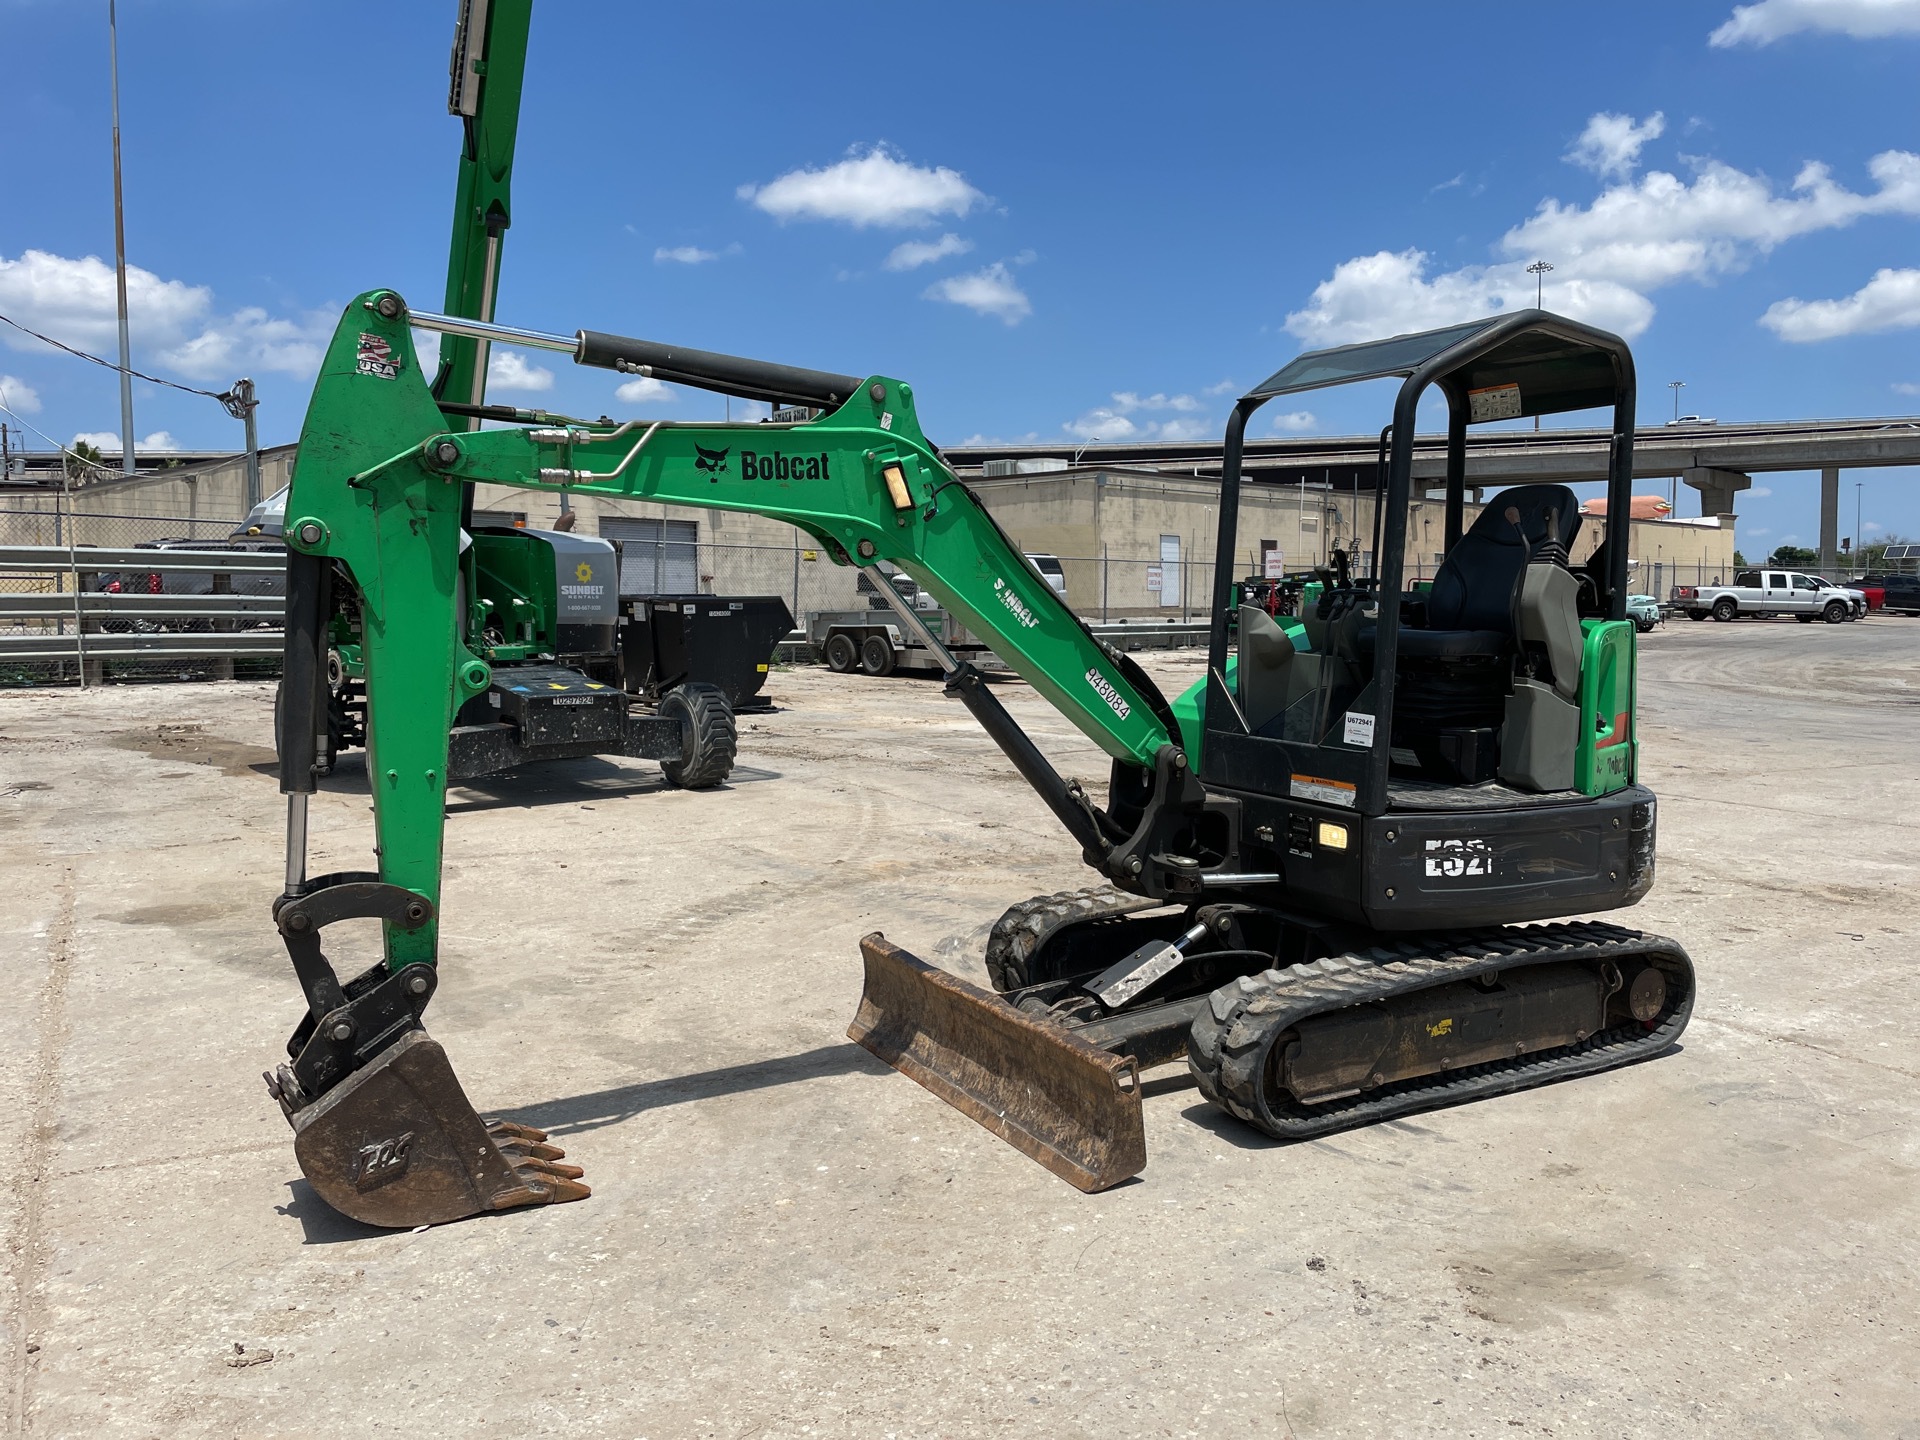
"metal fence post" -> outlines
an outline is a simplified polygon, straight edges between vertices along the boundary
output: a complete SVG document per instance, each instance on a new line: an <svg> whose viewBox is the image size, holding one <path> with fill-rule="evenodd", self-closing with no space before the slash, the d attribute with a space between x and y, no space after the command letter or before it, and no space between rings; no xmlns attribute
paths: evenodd
<svg viewBox="0 0 1920 1440"><path fill-rule="evenodd" d="M68 557L68 575L73 585L76 653L79 683L82 689L88 687L87 660L83 635L84 623L80 590L80 583L74 539L75 526L71 509L70 481L63 477L61 493L65 500L70 519L66 525ZM130 437L126 440L126 447L131 453L132 445ZM60 510L60 500L56 497L56 518Z"/></svg>

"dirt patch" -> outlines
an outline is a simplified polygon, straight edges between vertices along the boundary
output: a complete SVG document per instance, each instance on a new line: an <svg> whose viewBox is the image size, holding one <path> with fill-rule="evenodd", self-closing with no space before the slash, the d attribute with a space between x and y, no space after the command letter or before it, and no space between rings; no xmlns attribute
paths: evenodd
<svg viewBox="0 0 1920 1440"><path fill-rule="evenodd" d="M277 757L272 749L207 734L204 726L196 723L162 724L151 728L117 733L109 737L109 743L119 748L144 754L152 759L175 764L189 763L217 767L226 775L277 775Z"/></svg>
<svg viewBox="0 0 1920 1440"><path fill-rule="evenodd" d="M100 916L108 922L129 925L147 925L178 926L209 922L226 917L233 912L233 905L203 902L151 905Z"/></svg>

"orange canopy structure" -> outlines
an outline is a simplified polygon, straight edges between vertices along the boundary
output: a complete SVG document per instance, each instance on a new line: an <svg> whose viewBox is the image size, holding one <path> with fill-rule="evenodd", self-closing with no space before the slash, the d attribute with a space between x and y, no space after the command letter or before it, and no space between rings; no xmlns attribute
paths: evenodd
<svg viewBox="0 0 1920 1440"><path fill-rule="evenodd" d="M1631 498L1630 509L1630 518L1634 520L1654 520L1668 518L1673 512L1673 507L1666 498L1655 495L1636 495ZM1583 501L1580 507L1580 514L1594 516L1605 516L1607 512L1607 500L1602 497Z"/></svg>

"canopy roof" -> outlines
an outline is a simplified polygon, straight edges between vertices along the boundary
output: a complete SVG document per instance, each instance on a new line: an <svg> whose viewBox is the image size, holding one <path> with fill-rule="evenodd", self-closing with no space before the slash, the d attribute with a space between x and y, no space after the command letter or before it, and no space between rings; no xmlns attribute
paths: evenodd
<svg viewBox="0 0 1920 1440"><path fill-rule="evenodd" d="M1430 363L1450 356L1452 360L1428 378L1470 398L1471 418L1477 421L1575 410L1614 404L1620 383L1632 375L1626 344L1615 336L1545 311L1530 309L1453 326L1301 354L1249 393L1246 398L1263 401L1279 395L1392 376L1410 376Z"/></svg>

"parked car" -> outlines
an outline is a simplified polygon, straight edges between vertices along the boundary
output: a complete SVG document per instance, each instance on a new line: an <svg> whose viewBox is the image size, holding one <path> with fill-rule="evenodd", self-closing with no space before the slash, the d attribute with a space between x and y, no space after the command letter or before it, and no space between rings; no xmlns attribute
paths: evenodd
<svg viewBox="0 0 1920 1440"><path fill-rule="evenodd" d="M1701 620L1711 615L1716 621L1730 621L1740 617L1763 618L1778 614L1791 614L1806 624L1820 618L1836 625L1865 613L1865 596L1860 592L1837 587L1806 574L1777 569L1739 571L1733 585L1677 586L1674 590L1675 603L1692 619Z"/></svg>
<svg viewBox="0 0 1920 1440"><path fill-rule="evenodd" d="M1654 597L1645 595L1628 595L1626 605L1627 617L1634 622L1638 633L1650 632L1661 620L1660 604Z"/></svg>
<svg viewBox="0 0 1920 1440"><path fill-rule="evenodd" d="M1064 599L1066 595L1066 580L1062 563L1058 558L1050 554L1026 552L1025 557L1053 590Z"/></svg>

